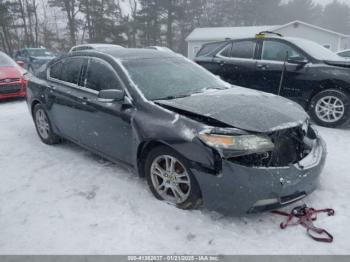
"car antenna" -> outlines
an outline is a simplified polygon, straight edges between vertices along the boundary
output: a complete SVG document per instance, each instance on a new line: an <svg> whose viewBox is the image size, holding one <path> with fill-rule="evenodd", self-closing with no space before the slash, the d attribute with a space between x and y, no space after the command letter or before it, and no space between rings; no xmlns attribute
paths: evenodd
<svg viewBox="0 0 350 262"><path fill-rule="evenodd" d="M283 90L283 85L285 76L287 69L286 63L287 63L289 55L289 53L290 52L286 51L286 55L284 60L283 67L280 80L278 91L278 95L280 96L281 94L282 88Z"/></svg>

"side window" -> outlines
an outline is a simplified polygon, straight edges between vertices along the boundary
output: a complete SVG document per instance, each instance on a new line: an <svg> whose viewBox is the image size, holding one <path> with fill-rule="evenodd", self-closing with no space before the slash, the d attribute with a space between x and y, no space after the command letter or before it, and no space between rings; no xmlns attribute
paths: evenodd
<svg viewBox="0 0 350 262"><path fill-rule="evenodd" d="M280 61L284 61L286 59L286 55L288 54L288 58L295 57L305 57L288 44L277 41L265 40L264 42L262 54L262 60Z"/></svg>
<svg viewBox="0 0 350 262"><path fill-rule="evenodd" d="M102 60L94 58L91 58L88 66L85 87L93 90L98 91L109 89L121 89L120 83L115 71L114 70L111 65L110 65Z"/></svg>
<svg viewBox="0 0 350 262"><path fill-rule="evenodd" d="M224 48L220 53L220 55L226 57L230 57L232 48L232 44L230 44Z"/></svg>
<svg viewBox="0 0 350 262"><path fill-rule="evenodd" d="M253 59L255 51L256 43L255 41L248 40L246 41L242 41L234 42L232 48L231 53L231 57L238 58Z"/></svg>
<svg viewBox="0 0 350 262"><path fill-rule="evenodd" d="M62 60L61 60L50 67L50 77L56 79L60 79L61 77L61 72L63 63Z"/></svg>
<svg viewBox="0 0 350 262"><path fill-rule="evenodd" d="M78 57L72 57L64 59L64 63L62 69L60 80L70 83L74 84L78 84L81 68L83 64L84 58Z"/></svg>
<svg viewBox="0 0 350 262"><path fill-rule="evenodd" d="M350 57L350 51L346 51L346 52L339 53L338 55L342 57Z"/></svg>

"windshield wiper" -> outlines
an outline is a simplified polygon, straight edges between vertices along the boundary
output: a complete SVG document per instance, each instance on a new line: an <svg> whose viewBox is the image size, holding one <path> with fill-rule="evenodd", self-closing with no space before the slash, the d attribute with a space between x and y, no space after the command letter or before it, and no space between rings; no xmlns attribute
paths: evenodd
<svg viewBox="0 0 350 262"><path fill-rule="evenodd" d="M181 98L188 97L192 95L193 94L185 94L181 95L177 95L169 96L162 98L158 98L154 100L171 100Z"/></svg>
<svg viewBox="0 0 350 262"><path fill-rule="evenodd" d="M203 93L208 90L225 90L229 88L230 87L218 86L213 86L215 87L210 87L204 88L198 91L188 94L184 94L168 96L167 97L155 99L156 100L171 100L181 98L188 97L195 94Z"/></svg>

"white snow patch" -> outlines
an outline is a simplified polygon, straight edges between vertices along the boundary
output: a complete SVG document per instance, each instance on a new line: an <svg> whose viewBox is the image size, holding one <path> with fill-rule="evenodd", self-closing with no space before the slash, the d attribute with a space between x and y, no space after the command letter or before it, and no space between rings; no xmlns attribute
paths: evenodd
<svg viewBox="0 0 350 262"><path fill-rule="evenodd" d="M180 116L179 114L176 114L174 120L173 119L172 124L174 124L179 120Z"/></svg>
<svg viewBox="0 0 350 262"><path fill-rule="evenodd" d="M349 159L350 145L350 129L334 129L318 128L328 145L328 158L318 190L305 199L306 203L315 208L331 207L337 211L333 218L321 214L315 224L325 228L335 236L335 242L327 245L310 240L301 226L292 227L280 231L279 224L283 218L268 213L238 218L226 217L216 213L205 211L184 211L156 200L150 192L145 181L118 166L100 158L79 147L69 143L53 146L44 145L38 138L31 118L24 102L0 102L0 254L201 254L350 254L350 229L348 225L350 214L349 204L350 194L350 163ZM192 130L187 130L189 137L193 136Z"/></svg>

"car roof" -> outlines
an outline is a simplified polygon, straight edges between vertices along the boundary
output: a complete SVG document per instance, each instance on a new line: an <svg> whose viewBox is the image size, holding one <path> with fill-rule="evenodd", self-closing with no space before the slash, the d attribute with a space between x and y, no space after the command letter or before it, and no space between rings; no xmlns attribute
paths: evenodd
<svg viewBox="0 0 350 262"><path fill-rule="evenodd" d="M103 51L102 53L107 54L114 57L115 58L123 60L141 59L162 58L176 58L181 57L181 56L175 53L169 52L159 52L158 50L139 48L116 48L112 49L104 50ZM90 52L94 52L92 49L91 51L87 51Z"/></svg>
<svg viewBox="0 0 350 262"><path fill-rule="evenodd" d="M44 50L47 48L24 48L21 50Z"/></svg>
<svg viewBox="0 0 350 262"><path fill-rule="evenodd" d="M214 44L218 44L222 43L223 44L237 41L252 40L279 40L289 42L295 45L296 45L298 41L302 40L303 41L311 41L306 39L295 37L284 37L274 36L268 35L270 36L260 37L249 37L232 39L228 39L220 41L206 43L201 47L208 45Z"/></svg>
<svg viewBox="0 0 350 262"><path fill-rule="evenodd" d="M90 47L95 49L100 48L112 48L114 47L119 48L123 48L123 46L114 44L96 43L90 43L86 44L82 44L74 46L69 50L72 50L76 48L83 47Z"/></svg>

